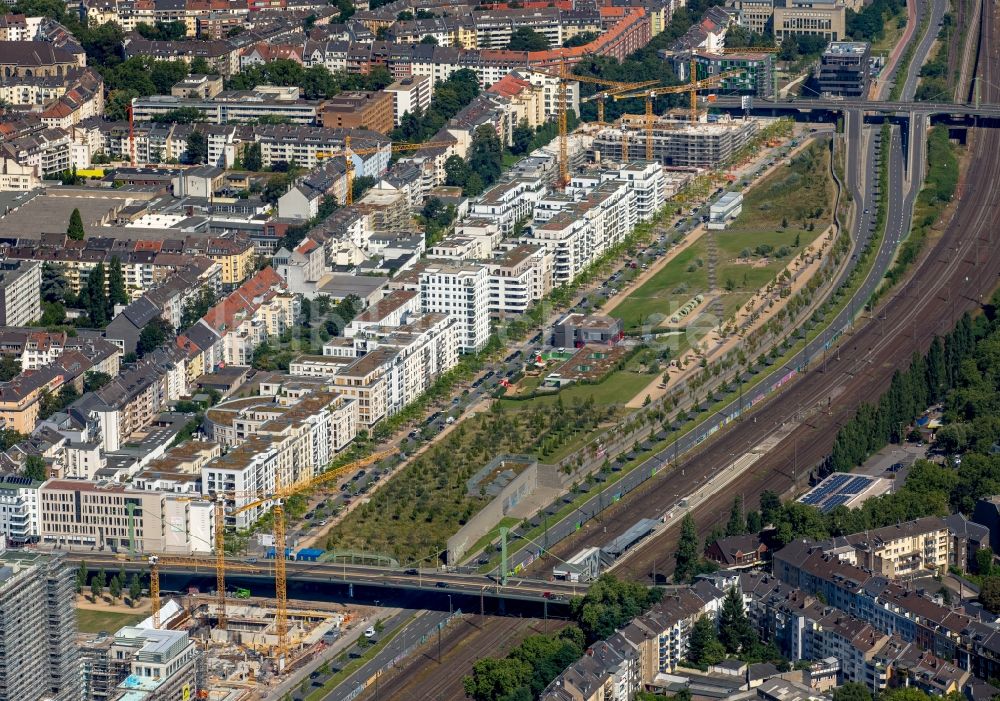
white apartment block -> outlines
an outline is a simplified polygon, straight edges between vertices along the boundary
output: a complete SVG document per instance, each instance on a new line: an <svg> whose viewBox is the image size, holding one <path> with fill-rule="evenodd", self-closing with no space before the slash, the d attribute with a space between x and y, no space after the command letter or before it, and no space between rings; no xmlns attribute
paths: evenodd
<svg viewBox="0 0 1000 701"><path fill-rule="evenodd" d="M0 475L0 551L6 543L19 545L36 541L39 535L39 521L38 492L41 482L34 481L27 477L11 475Z"/></svg>
<svg viewBox="0 0 1000 701"><path fill-rule="evenodd" d="M202 468L202 494L224 493L231 496L227 500L226 526L242 530L248 528L269 510L270 504L257 506L235 515L228 515L234 510L245 506L255 500L254 494L273 494L281 472L281 484L287 484L291 471L288 462L290 458L281 448L282 440L271 437L253 436L241 445Z"/></svg>
<svg viewBox="0 0 1000 701"><path fill-rule="evenodd" d="M396 290L389 293L380 300L372 304L353 319L344 330L344 337L353 338L366 329L381 327L399 327L408 316L418 313L420 308L419 294L412 290ZM335 348L336 344L328 344L324 348L324 355L337 355ZM329 345L330 351L326 350Z"/></svg>
<svg viewBox="0 0 1000 701"><path fill-rule="evenodd" d="M422 311L446 314L458 323L460 348L464 352L473 352L482 349L488 341L490 333L488 306L488 269L484 265L469 263L458 265L432 263L419 273L421 304Z"/></svg>
<svg viewBox="0 0 1000 701"><path fill-rule="evenodd" d="M471 205L470 216L494 222L504 236L510 235L518 222L528 219L532 214L535 204L546 190L545 184L539 179L535 180L517 179L495 185L485 192Z"/></svg>
<svg viewBox="0 0 1000 701"><path fill-rule="evenodd" d="M525 313L532 304L542 299L552 288L554 253L541 246L519 245L487 263L489 270L489 314L496 319Z"/></svg>
<svg viewBox="0 0 1000 701"><path fill-rule="evenodd" d="M529 236L522 237L521 242L541 245L553 253L553 281L557 286L571 281L611 246L621 242L634 228L637 222L634 193L628 185L619 181L608 181L597 186L585 199L573 203L544 223L536 225Z"/></svg>
<svg viewBox="0 0 1000 701"><path fill-rule="evenodd" d="M408 319L406 323L394 329L373 329L363 332L363 338L357 338L355 343L362 343L370 352L377 349L392 354L385 369L388 416L400 411L426 391L440 375L457 365L459 356L459 325L454 318L442 313L426 313Z"/></svg>
<svg viewBox="0 0 1000 701"><path fill-rule="evenodd" d="M27 326L41 318L40 291L42 278L41 274L42 264L37 262L23 260L21 261L6 261L0 264L0 326Z"/></svg>
<svg viewBox="0 0 1000 701"><path fill-rule="evenodd" d="M428 76L415 75L406 77L393 83L384 89L393 96L394 116L395 125L400 125L403 115L407 113L415 114L418 110L422 113L426 112L430 104L432 95L431 80Z"/></svg>

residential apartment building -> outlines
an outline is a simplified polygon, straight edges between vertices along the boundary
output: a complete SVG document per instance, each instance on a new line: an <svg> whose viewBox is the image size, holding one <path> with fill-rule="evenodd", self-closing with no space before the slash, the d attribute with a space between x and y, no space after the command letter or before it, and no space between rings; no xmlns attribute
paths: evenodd
<svg viewBox="0 0 1000 701"><path fill-rule="evenodd" d="M674 673L688 653L691 628L700 617L705 616L715 619L725 593L708 582L702 581L691 587L669 592L649 611L637 617L606 640L592 645L580 660L572 664L546 688L540 696L541 701L629 701L639 691L650 687L659 675Z"/></svg>
<svg viewBox="0 0 1000 701"><path fill-rule="evenodd" d="M430 77L417 75L408 76L396 81L383 90L392 96L393 104L393 114L394 124L398 126L405 114L424 113L430 105L432 94Z"/></svg>
<svg viewBox="0 0 1000 701"><path fill-rule="evenodd" d="M553 282L557 285L569 283L608 248L622 241L634 228L637 222L634 190L621 181L608 181L596 186L584 200L567 202L567 206L549 220L534 227L529 235L522 237L522 242L540 245L553 253Z"/></svg>
<svg viewBox="0 0 1000 701"><path fill-rule="evenodd" d="M532 246L521 244L486 262L489 272L489 284L488 307L491 317L504 318L525 313L534 303L539 301L551 291L553 283L553 267L554 257L553 252L539 245Z"/></svg>
<svg viewBox="0 0 1000 701"><path fill-rule="evenodd" d="M41 264L29 261L2 261L0 265L0 326L27 326L41 318L40 294L41 282Z"/></svg>
<svg viewBox="0 0 1000 701"><path fill-rule="evenodd" d="M78 701L82 695L82 682L78 655L73 636L76 630L76 617L73 605L73 571L66 564L61 554L43 554L30 551L6 551L0 542L0 700L19 701L31 699L50 699L54 701Z"/></svg>
<svg viewBox="0 0 1000 701"><path fill-rule="evenodd" d="M419 274L421 311L446 314L458 323L459 345L462 352L474 352L483 348L489 339L490 331L488 314L484 313L488 306L488 267L471 263L456 265L429 263Z"/></svg>
<svg viewBox="0 0 1000 701"><path fill-rule="evenodd" d="M0 551L5 544L18 546L37 541L39 533L38 489L42 482L20 475L5 474L0 476Z"/></svg>
<svg viewBox="0 0 1000 701"><path fill-rule="evenodd" d="M322 126L326 128L336 128L365 129L384 134L392 130L395 122L394 115L394 96L387 91L348 91L332 97L323 103L318 114Z"/></svg>
<svg viewBox="0 0 1000 701"><path fill-rule="evenodd" d="M221 339L221 359L229 365L250 365L254 350L267 339L279 336L294 325L300 313L299 297L285 292L286 284L273 268L267 267L248 280L223 300L211 308L198 323L218 334Z"/></svg>
<svg viewBox="0 0 1000 701"><path fill-rule="evenodd" d="M470 207L470 216L493 222L497 225L504 236L510 235L518 223L527 221L531 216L536 203L545 191L545 184L540 180L515 179L510 181L498 183L482 194Z"/></svg>
<svg viewBox="0 0 1000 701"><path fill-rule="evenodd" d="M836 539L830 551L836 553L840 559L866 569L893 578L930 571L941 573L945 572L951 560L951 537L947 523L938 517L928 517L847 536L843 540L854 552L845 552L839 546L842 540Z"/></svg>

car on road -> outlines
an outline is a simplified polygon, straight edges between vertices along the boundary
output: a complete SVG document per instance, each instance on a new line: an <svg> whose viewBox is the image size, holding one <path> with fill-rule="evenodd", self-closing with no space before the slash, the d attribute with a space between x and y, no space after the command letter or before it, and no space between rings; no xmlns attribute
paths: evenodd
<svg viewBox="0 0 1000 701"><path fill-rule="evenodd" d="M309 676L310 679L317 679L320 675L321 674L317 671L313 671Z"/></svg>
<svg viewBox="0 0 1000 701"><path fill-rule="evenodd" d="M889 467L887 471L895 473L900 470L905 466L900 462L896 462Z"/></svg>
<svg viewBox="0 0 1000 701"><path fill-rule="evenodd" d="M374 626L369 626L364 632L364 636L367 638L371 638L375 636L376 632Z"/></svg>
<svg viewBox="0 0 1000 701"><path fill-rule="evenodd" d="M439 581L434 585L438 588L448 588L449 584L447 582Z"/></svg>
<svg viewBox="0 0 1000 701"><path fill-rule="evenodd" d="M411 576L415 576L418 574L418 570L415 568L409 568L404 571L405 576L406 575Z"/></svg>

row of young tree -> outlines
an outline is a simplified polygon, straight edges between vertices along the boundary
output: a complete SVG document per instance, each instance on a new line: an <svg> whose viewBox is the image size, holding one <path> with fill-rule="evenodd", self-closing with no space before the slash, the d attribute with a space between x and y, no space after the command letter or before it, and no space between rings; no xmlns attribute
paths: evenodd
<svg viewBox="0 0 1000 701"><path fill-rule="evenodd" d="M102 597L106 588L113 601L122 597L123 592L127 591L130 600L130 604L134 607L141 597L143 592L142 583L137 573L133 573L129 580L123 567L108 580L106 571L102 568L96 574L91 574L85 561L81 561L75 575L75 590L77 594L83 594L88 588L95 602Z"/></svg>

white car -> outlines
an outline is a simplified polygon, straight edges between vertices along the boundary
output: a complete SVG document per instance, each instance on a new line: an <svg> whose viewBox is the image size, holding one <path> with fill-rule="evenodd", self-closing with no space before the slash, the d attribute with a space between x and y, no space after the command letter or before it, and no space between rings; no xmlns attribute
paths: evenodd
<svg viewBox="0 0 1000 701"><path fill-rule="evenodd" d="M373 638L376 632L374 626L369 626L364 632L364 636L367 638Z"/></svg>

